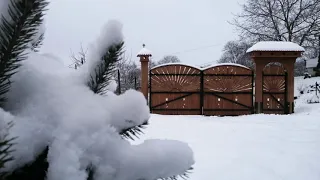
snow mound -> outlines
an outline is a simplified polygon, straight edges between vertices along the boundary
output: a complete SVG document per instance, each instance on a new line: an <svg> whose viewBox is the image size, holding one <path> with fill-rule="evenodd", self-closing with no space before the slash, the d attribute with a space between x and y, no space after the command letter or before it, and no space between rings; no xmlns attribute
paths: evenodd
<svg viewBox="0 0 320 180"><path fill-rule="evenodd" d="M136 179L150 179L165 178L183 173L194 164L193 153L188 145L179 141L159 140L148 140L137 145L133 145L128 141L122 138L120 134L123 130L145 123L150 117L149 108L146 100L142 93L132 90L127 91L123 94L118 96L111 92L103 96L93 93L86 85L84 79L89 71L76 71L66 67L58 60L52 56L45 55L34 52L29 52L28 59L22 62L19 71L12 78L13 84L7 96L8 100L4 109L7 113L0 109L0 125L7 121L12 120L14 125L10 131L10 137L18 137L15 142L13 155L15 159L8 163L5 170L12 170L31 162L47 147L49 147L48 158L49 166L47 176L49 180L87 180L86 168L91 165L95 168L95 175L97 179L129 180ZM93 67L98 61L97 57L102 52L102 48L107 48L113 44L122 41L122 33L118 32L122 26L116 20L108 23L101 37L106 37L98 40L94 46L97 47L91 53L87 68Z"/></svg>
<svg viewBox="0 0 320 180"><path fill-rule="evenodd" d="M290 42L276 41L261 41L263 42L259 42L247 50L247 53L255 51L293 51L304 52L305 50L304 48L295 43Z"/></svg>
<svg viewBox="0 0 320 180"><path fill-rule="evenodd" d="M308 94L308 97L307 102L310 104L319 103L320 101L320 97L318 95L314 94Z"/></svg>

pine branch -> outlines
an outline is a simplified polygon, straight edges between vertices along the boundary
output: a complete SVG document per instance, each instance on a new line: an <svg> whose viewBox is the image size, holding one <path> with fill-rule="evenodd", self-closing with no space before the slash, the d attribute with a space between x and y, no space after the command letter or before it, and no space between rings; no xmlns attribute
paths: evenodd
<svg viewBox="0 0 320 180"><path fill-rule="evenodd" d="M9 134L4 134L3 137L0 137L0 174L0 179L2 179L8 174L2 171L1 170L1 169L5 168L5 164L13 160L13 156L12 158L11 153L13 152L12 147L14 145L13 141L17 138L10 138L8 139ZM8 123L6 128L8 128L8 131L13 125L13 123L11 122L9 123Z"/></svg>
<svg viewBox="0 0 320 180"><path fill-rule="evenodd" d="M91 78L87 84L94 93L103 95L106 91L106 88L109 84L115 69L116 65L116 64L121 58L123 51L124 42L121 42L121 43L110 47L105 54L101 57L101 61L97 66L94 71L95 71L92 75L91 73Z"/></svg>
<svg viewBox="0 0 320 180"><path fill-rule="evenodd" d="M94 176L95 170L94 166L91 164L86 168L86 171L88 175L87 180L94 180Z"/></svg>
<svg viewBox="0 0 320 180"><path fill-rule="evenodd" d="M49 165L48 161L47 160L49 149L48 145L36 158L34 161L21 167L16 169L12 172L8 173L7 174L5 178L7 180L28 180L26 179L35 180L44 180L46 179L46 175Z"/></svg>
<svg viewBox="0 0 320 180"><path fill-rule="evenodd" d="M8 13L10 17L10 20L3 16L2 16L0 28L0 107L3 107L3 103L6 101L5 94L9 91L11 83L10 79L17 71L20 66L20 62L27 59L27 53L24 51L29 48L29 43L31 43L33 39L32 39L37 32L38 26L42 23L45 9L48 4L47 0L11 0L8 9Z"/></svg>
<svg viewBox="0 0 320 180"><path fill-rule="evenodd" d="M138 135L144 134L142 130L145 129L148 124L148 121L144 122L143 124L139 125L124 129L121 132L120 130L120 135L125 138L133 140L135 140L135 138L139 138Z"/></svg>
<svg viewBox="0 0 320 180"><path fill-rule="evenodd" d="M39 52L39 48L42 46L44 38L44 33L42 33L33 43L32 41L31 48L34 52Z"/></svg>
<svg viewBox="0 0 320 180"><path fill-rule="evenodd" d="M188 170L182 174L178 175L165 178L160 178L157 180L179 180L177 179L181 178L185 180L187 180L188 179L190 174L191 174L191 170L193 170L192 166L191 168L188 169L190 170Z"/></svg>

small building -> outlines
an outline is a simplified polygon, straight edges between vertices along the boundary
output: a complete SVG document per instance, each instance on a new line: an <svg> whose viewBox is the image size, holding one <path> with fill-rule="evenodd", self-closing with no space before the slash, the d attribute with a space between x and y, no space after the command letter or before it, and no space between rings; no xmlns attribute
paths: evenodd
<svg viewBox="0 0 320 180"><path fill-rule="evenodd" d="M314 59L310 59L306 60L306 71L312 76L316 76L316 72L315 69L317 66L318 62L318 58L312 58Z"/></svg>

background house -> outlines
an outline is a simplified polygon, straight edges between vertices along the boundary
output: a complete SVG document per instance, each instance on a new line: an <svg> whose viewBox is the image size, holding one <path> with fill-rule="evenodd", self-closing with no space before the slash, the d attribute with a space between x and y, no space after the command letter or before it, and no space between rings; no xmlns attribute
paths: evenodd
<svg viewBox="0 0 320 180"><path fill-rule="evenodd" d="M312 59L306 60L306 69L308 73L312 76L315 76L316 75L316 71L313 69L317 67L318 59L319 58L314 58Z"/></svg>

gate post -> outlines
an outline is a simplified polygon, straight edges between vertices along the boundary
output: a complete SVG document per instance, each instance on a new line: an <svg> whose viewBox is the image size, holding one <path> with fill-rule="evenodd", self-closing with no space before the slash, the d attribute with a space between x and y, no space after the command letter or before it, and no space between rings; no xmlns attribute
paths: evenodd
<svg viewBox="0 0 320 180"><path fill-rule="evenodd" d="M137 55L140 59L141 65L141 91L147 100L148 100L148 82L149 62L149 58L152 56L151 51L145 48L145 44L143 44L143 47Z"/></svg>
<svg viewBox="0 0 320 180"><path fill-rule="evenodd" d="M285 96L286 101L287 99L287 105L285 101L285 109L287 109L289 114L294 113L294 65L297 58L302 56L301 55L303 51L304 53L305 49L297 44L291 42L271 41L264 42L260 42L254 45L246 51L250 54L250 55L255 64L255 74L256 72L255 81L255 107L256 113L263 113L263 71L265 67L268 63L277 62L282 64L285 68L287 72L286 87L287 90Z"/></svg>

